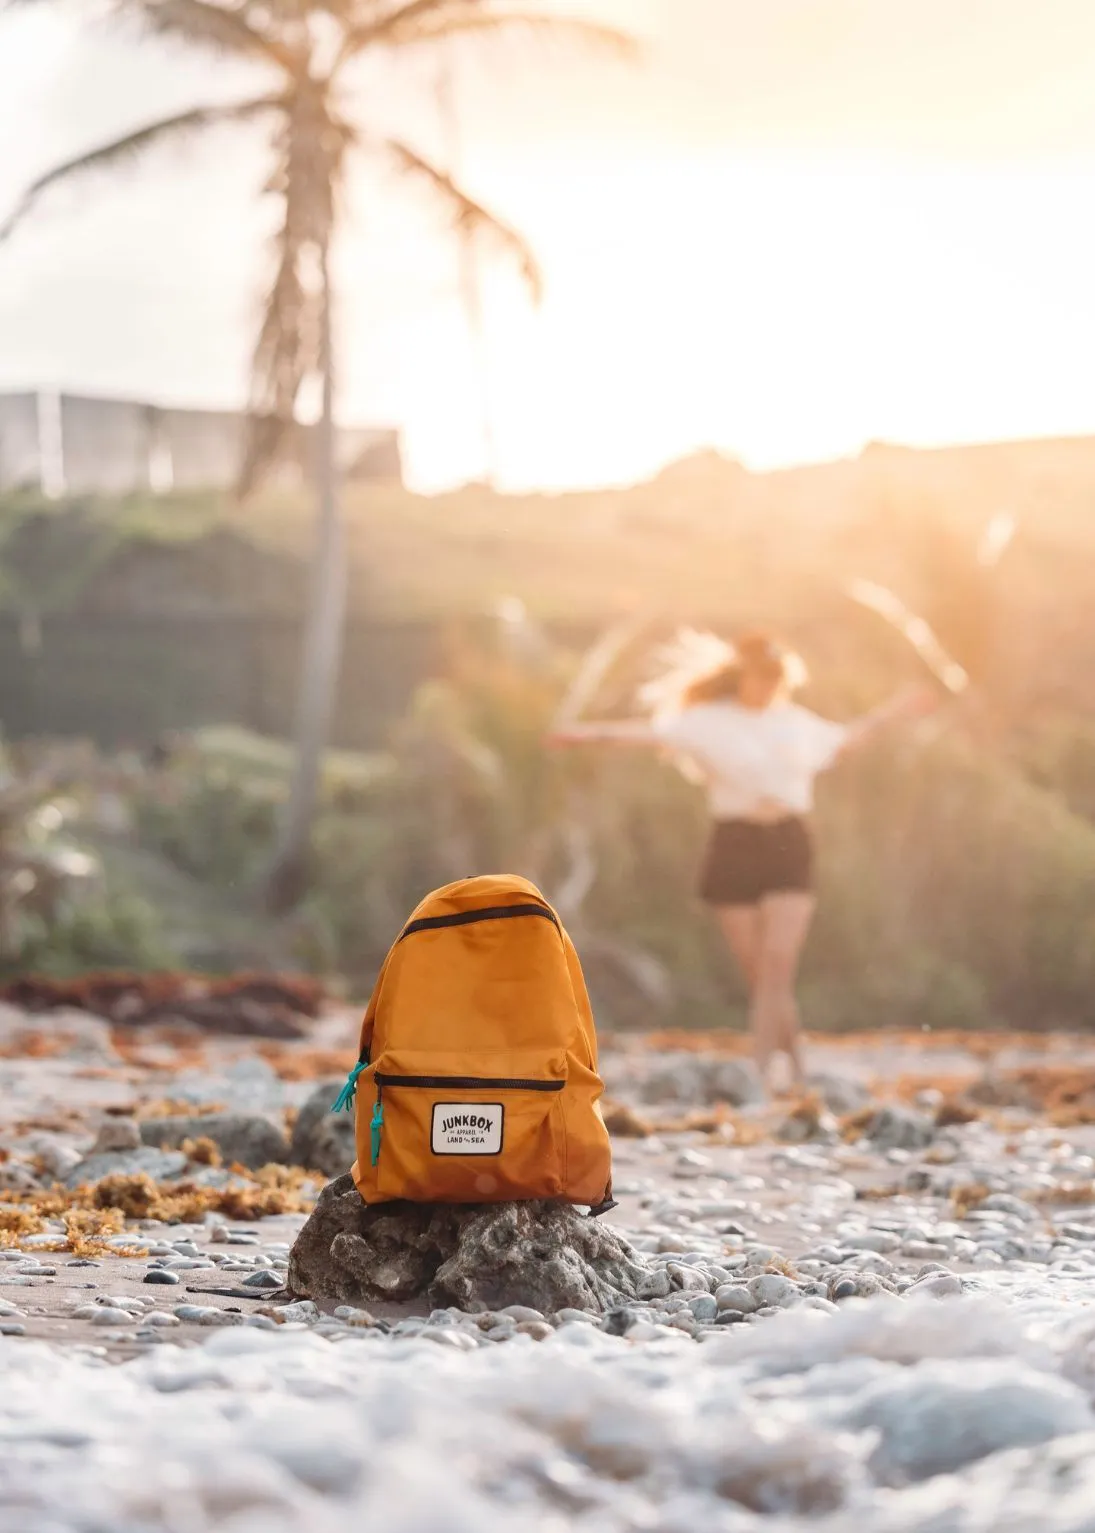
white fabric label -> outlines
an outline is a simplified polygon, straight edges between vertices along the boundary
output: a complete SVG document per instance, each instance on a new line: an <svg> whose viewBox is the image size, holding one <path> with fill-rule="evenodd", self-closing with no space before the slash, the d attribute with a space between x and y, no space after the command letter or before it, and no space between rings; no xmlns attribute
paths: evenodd
<svg viewBox="0 0 1095 1533"><path fill-rule="evenodd" d="M496 1155L502 1151L504 1112L504 1104L440 1102L433 1105L431 1135L431 1152L440 1155Z"/></svg>

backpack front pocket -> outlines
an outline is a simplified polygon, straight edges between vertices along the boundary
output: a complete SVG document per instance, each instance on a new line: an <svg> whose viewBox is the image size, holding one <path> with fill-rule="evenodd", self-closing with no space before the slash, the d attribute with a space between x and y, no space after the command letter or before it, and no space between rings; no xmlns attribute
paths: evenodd
<svg viewBox="0 0 1095 1533"><path fill-rule="evenodd" d="M377 1189L383 1198L472 1203L560 1196L566 1182L565 1127L561 1096L566 1083L564 1059L545 1061L543 1054L477 1060L466 1055L424 1055L402 1052L378 1059L373 1078L375 1097L372 1113Z"/></svg>

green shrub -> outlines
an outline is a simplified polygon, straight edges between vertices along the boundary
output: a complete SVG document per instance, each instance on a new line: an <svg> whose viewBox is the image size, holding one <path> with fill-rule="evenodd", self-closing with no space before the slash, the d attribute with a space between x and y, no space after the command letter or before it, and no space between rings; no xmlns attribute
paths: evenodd
<svg viewBox="0 0 1095 1533"><path fill-rule="evenodd" d="M65 902L49 923L34 914L26 918L19 955L2 969L7 976L19 973L36 973L63 978L98 969L160 970L176 967L179 957L170 944L157 913L147 901L128 891L100 888Z"/></svg>

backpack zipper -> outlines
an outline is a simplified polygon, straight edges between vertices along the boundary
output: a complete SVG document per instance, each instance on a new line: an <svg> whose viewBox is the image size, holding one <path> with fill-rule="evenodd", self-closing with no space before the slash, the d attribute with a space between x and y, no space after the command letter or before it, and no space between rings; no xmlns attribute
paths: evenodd
<svg viewBox="0 0 1095 1533"><path fill-rule="evenodd" d="M410 1087L432 1089L468 1089L529 1090L553 1092L564 1089L565 1081L521 1078L497 1078L454 1076L414 1076L382 1074L378 1073L373 1077L379 1091L386 1087Z"/></svg>
<svg viewBox="0 0 1095 1533"><path fill-rule="evenodd" d="M398 942L417 932L471 924L483 921L509 919L527 916L537 916L548 920L558 928L558 920L554 912L545 905L534 903L524 903L503 906L483 907L441 916L423 918L410 922L400 935Z"/></svg>

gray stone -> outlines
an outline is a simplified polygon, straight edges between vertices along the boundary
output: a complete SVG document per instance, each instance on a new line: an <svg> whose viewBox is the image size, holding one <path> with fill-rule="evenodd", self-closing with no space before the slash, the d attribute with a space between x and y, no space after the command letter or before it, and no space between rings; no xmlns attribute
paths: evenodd
<svg viewBox="0 0 1095 1533"><path fill-rule="evenodd" d="M141 1135L145 1144L164 1149L178 1149L185 1140L209 1139L216 1144L225 1162L241 1164L249 1169L258 1169L270 1163L286 1164L289 1159L289 1143L282 1129L269 1119L259 1114L217 1113L202 1115L158 1118L144 1121L141 1126Z"/></svg>
<svg viewBox="0 0 1095 1533"><path fill-rule="evenodd" d="M208 1306L202 1306L189 1303L176 1305L173 1311L174 1316L183 1323L199 1323L203 1315L220 1312Z"/></svg>
<svg viewBox="0 0 1095 1533"><path fill-rule="evenodd" d="M793 1281L779 1273L767 1273L751 1279L747 1287L757 1309L771 1306L784 1308L800 1302L802 1296Z"/></svg>
<svg viewBox="0 0 1095 1533"><path fill-rule="evenodd" d="M98 1182L109 1176L130 1176L144 1173L158 1181L180 1176L187 1168L187 1156L173 1152L165 1152L148 1145L131 1151L113 1151L92 1155L80 1162L67 1177L65 1185L71 1188Z"/></svg>
<svg viewBox="0 0 1095 1533"><path fill-rule="evenodd" d="M341 1079L332 1079L319 1083L301 1106L291 1137L289 1153L292 1163L321 1173L328 1178L336 1178L349 1171L356 1157L355 1112L331 1113L331 1106L345 1082Z"/></svg>
<svg viewBox="0 0 1095 1533"><path fill-rule="evenodd" d="M1019 1197L1005 1193L991 1193L978 1206L978 1211L1009 1214L1026 1222L1035 1222L1041 1219L1042 1215L1038 1208ZM1092 1238L1090 1234L1083 1238Z"/></svg>
<svg viewBox="0 0 1095 1533"><path fill-rule="evenodd" d="M242 1286L258 1289L276 1290L281 1288L283 1281L269 1269L263 1268L242 1280Z"/></svg>
<svg viewBox="0 0 1095 1533"><path fill-rule="evenodd" d="M734 1106L743 1106L759 1100L763 1097L762 1083L754 1066L746 1061L688 1054L669 1054L661 1056L653 1068L637 1083L641 1099L649 1104L678 1103L691 1106L724 1103Z"/></svg>
<svg viewBox="0 0 1095 1533"><path fill-rule="evenodd" d="M1016 1359L965 1359L923 1360L914 1368L897 1368L857 1393L843 1414L843 1424L854 1430L876 1432L878 1440L869 1463L873 1473L882 1483L897 1486L957 1471L974 1462L1010 1448L1046 1443L1054 1437L1091 1432L1092 1418L1088 1401L1076 1386L1023 1365ZM1039 1524L1035 1513L1028 1522L1032 1529ZM981 1526L995 1526L997 1522L986 1520Z"/></svg>
<svg viewBox="0 0 1095 1533"><path fill-rule="evenodd" d="M315 1303L310 1300L304 1299L285 1305L280 1312L283 1320L287 1322L298 1321L309 1323L317 1321L320 1317L319 1311Z"/></svg>
<svg viewBox="0 0 1095 1533"><path fill-rule="evenodd" d="M134 1150L139 1148L142 1142L140 1129L133 1117L109 1116L103 1120L94 1143L90 1151L91 1155Z"/></svg>
<svg viewBox="0 0 1095 1533"><path fill-rule="evenodd" d="M733 1285L724 1285L718 1289L715 1296L718 1310L733 1310L743 1313L750 1313L756 1309L757 1305L749 1289L743 1286Z"/></svg>
<svg viewBox="0 0 1095 1533"><path fill-rule="evenodd" d="M817 1094L831 1113L844 1116L863 1110L872 1099L866 1087L854 1078L823 1073L809 1075L805 1083L806 1090Z"/></svg>
<svg viewBox="0 0 1095 1533"><path fill-rule="evenodd" d="M147 1271L143 1280L145 1284L176 1285L181 1281L177 1273L160 1268L153 1268Z"/></svg>
<svg viewBox="0 0 1095 1533"><path fill-rule="evenodd" d="M545 1314L526 1305L516 1304L510 1304L499 1310L499 1314L506 1316L516 1323L525 1322L537 1322L545 1320Z"/></svg>
<svg viewBox="0 0 1095 1533"><path fill-rule="evenodd" d="M898 1249L900 1242L897 1236L889 1232L877 1230L868 1230L841 1237L847 1250L874 1253L882 1255L890 1253Z"/></svg>
<svg viewBox="0 0 1095 1533"><path fill-rule="evenodd" d="M689 1292L710 1292L710 1282L706 1275L700 1270L678 1263L671 1263L667 1269L672 1287L677 1290Z"/></svg>
<svg viewBox="0 0 1095 1533"><path fill-rule="evenodd" d="M548 1315L569 1307L600 1314L633 1300L646 1270L638 1256L608 1224L582 1216L570 1206L541 1202L502 1203L489 1205L364 1204L348 1174L327 1185L292 1248L286 1286L293 1295L351 1303L380 1299L409 1299L425 1295L436 1308L452 1305L471 1312L496 1311L517 1303Z"/></svg>
<svg viewBox="0 0 1095 1533"><path fill-rule="evenodd" d="M903 1106L889 1104L877 1109L864 1129L865 1137L881 1149L905 1149L912 1150L924 1148L932 1141L935 1131L933 1120L928 1115Z"/></svg>
<svg viewBox="0 0 1095 1533"><path fill-rule="evenodd" d="M696 1321L705 1323L715 1321L719 1312L719 1306L715 1297L709 1294L701 1294L692 1299L689 1304L689 1310Z"/></svg>
<svg viewBox="0 0 1095 1533"><path fill-rule="evenodd" d="M934 1273L911 1284L906 1291L908 1297L925 1296L941 1299L960 1296L963 1291L961 1280L955 1275L948 1273Z"/></svg>

